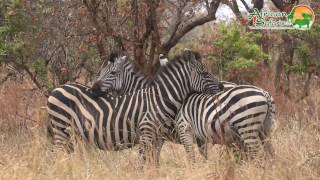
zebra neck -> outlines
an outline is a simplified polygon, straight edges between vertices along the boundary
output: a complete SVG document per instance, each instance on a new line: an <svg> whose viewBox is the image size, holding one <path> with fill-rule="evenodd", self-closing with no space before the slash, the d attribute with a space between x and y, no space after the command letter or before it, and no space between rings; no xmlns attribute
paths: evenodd
<svg viewBox="0 0 320 180"><path fill-rule="evenodd" d="M161 98L162 96L166 101L167 102L174 105L175 107L179 109L182 103L189 93L191 93L190 76L188 72L188 67L183 63L181 63L177 61L177 62L173 64L169 64L159 71L157 75L155 80L152 82L157 88L158 94L161 94Z"/></svg>
<svg viewBox="0 0 320 180"><path fill-rule="evenodd" d="M187 86L184 86L182 82L182 84L180 84L177 82L168 81L168 79L160 78L153 84L156 93L164 100L164 103L173 105L178 109L179 109L182 103L189 93L189 89L191 89Z"/></svg>

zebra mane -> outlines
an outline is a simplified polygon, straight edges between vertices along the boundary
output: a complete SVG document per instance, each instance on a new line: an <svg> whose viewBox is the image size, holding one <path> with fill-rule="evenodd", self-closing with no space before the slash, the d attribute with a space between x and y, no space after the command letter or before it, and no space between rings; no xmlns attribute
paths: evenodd
<svg viewBox="0 0 320 180"><path fill-rule="evenodd" d="M173 67L180 65L178 64L183 64L187 62L194 62L196 61L201 62L201 57L200 53L196 51L186 50L181 53L181 54L174 56L174 58L168 61L168 63L164 66L160 67L160 68L157 73L155 77L154 75L154 79L156 79L163 74L167 73L170 68Z"/></svg>
<svg viewBox="0 0 320 180"><path fill-rule="evenodd" d="M136 62L137 61L134 61L130 58L128 58L124 60L123 65L124 66L129 66L130 68L136 75L143 76L147 77L148 76L144 73Z"/></svg>
<svg viewBox="0 0 320 180"><path fill-rule="evenodd" d="M110 62L113 63L117 60L116 59L120 58L122 54L120 52L116 51L111 53L110 54L106 60L104 61L100 67L100 68L99 72L100 71L107 66Z"/></svg>
<svg viewBox="0 0 320 180"><path fill-rule="evenodd" d="M138 65L130 58L125 58L121 59L121 57L126 57L128 56L124 54L126 53L115 51L110 54L108 58L108 62L115 63L118 61L122 61L119 63L122 63L122 66L129 66L133 71L134 72L138 74L139 74L143 75L143 71L141 71Z"/></svg>
<svg viewBox="0 0 320 180"><path fill-rule="evenodd" d="M113 63L119 58L123 55L119 52L112 52L109 56L108 61L109 61Z"/></svg>

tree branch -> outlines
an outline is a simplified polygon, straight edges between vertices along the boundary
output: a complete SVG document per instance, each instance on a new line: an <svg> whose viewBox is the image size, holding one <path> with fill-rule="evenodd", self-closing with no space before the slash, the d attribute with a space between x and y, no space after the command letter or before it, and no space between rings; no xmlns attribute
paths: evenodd
<svg viewBox="0 0 320 180"><path fill-rule="evenodd" d="M242 19L242 15L240 11L236 0L232 0L232 2L230 2L228 1L227 5L231 8L233 12L236 16L237 19L240 20Z"/></svg>
<svg viewBox="0 0 320 180"><path fill-rule="evenodd" d="M293 5L297 2L299 1L297 0L290 0L290 2L287 2L283 0L271 0L276 7L277 8L282 11L285 11L289 12L292 8ZM256 8L260 10L263 8L264 2L263 0L255 0L254 3L254 7L252 8Z"/></svg>
<svg viewBox="0 0 320 180"><path fill-rule="evenodd" d="M95 28L96 28L96 32L95 34L97 41L96 43L101 60L105 60L106 56L106 51L103 44L101 36L102 36L102 31L98 22L97 17L97 8L100 7L96 4L95 4L91 6L88 1L89 0L83 0L83 2L87 9L90 15L90 17ZM95 0L92 2L95 3Z"/></svg>
<svg viewBox="0 0 320 180"><path fill-rule="evenodd" d="M17 68L19 70L25 71L29 76L33 83L43 94L43 96L44 94L47 98L49 95L47 91L44 91L43 87L39 81L38 80L36 74L32 73L29 68L29 67L24 64L17 63L16 61L10 61L14 64L15 68Z"/></svg>
<svg viewBox="0 0 320 180"><path fill-rule="evenodd" d="M246 0L240 0L248 12L252 11L251 10L248 5L245 1Z"/></svg>
<svg viewBox="0 0 320 180"><path fill-rule="evenodd" d="M14 73L10 72L0 81L0 85L1 85L7 81L10 77L14 76Z"/></svg>
<svg viewBox="0 0 320 180"><path fill-rule="evenodd" d="M254 0L253 4L254 4L253 8L256 8L260 10L263 8L264 2L263 0Z"/></svg>
<svg viewBox="0 0 320 180"><path fill-rule="evenodd" d="M211 2L209 7L208 9L208 13L206 16L198 18L190 22L175 32L169 40L162 44L161 49L163 54L168 54L168 53L172 47L176 45L183 36L194 28L198 26L202 25L208 22L212 21L216 19L216 17L215 15L220 3L220 0L215 0Z"/></svg>
<svg viewBox="0 0 320 180"><path fill-rule="evenodd" d="M171 41L174 37L174 36L176 33L179 27L182 22L182 11L185 5L186 5L185 3L181 6L176 6L176 8L177 14L175 23L173 29L169 38L168 41Z"/></svg>

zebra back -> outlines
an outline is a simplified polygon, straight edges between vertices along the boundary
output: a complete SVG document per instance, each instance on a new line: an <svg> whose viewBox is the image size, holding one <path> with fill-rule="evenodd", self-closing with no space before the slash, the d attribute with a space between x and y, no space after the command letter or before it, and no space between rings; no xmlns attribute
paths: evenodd
<svg viewBox="0 0 320 180"><path fill-rule="evenodd" d="M177 56L171 61L166 63L166 66L162 66L155 76L152 79L145 76L138 70L128 58L121 58L115 61L112 65L106 66L104 71L101 72L98 79L94 82L93 89L92 87L93 92L106 92L111 90L124 94L135 91L139 89L146 88L150 86L150 85L171 83L170 86L182 85L189 90L185 91L196 92L206 92L215 94L221 90L221 84L212 74L208 72L204 64L202 64L200 54L192 51L185 51L185 52ZM161 81L164 79L169 79L167 78L172 78L166 82ZM174 89L177 87L171 87Z"/></svg>

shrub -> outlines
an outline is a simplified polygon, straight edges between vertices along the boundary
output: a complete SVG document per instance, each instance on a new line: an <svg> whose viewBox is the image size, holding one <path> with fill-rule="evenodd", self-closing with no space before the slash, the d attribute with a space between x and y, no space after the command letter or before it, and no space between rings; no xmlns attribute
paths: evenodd
<svg viewBox="0 0 320 180"><path fill-rule="evenodd" d="M216 49L214 53L209 54L208 59L212 59L214 62L214 71L219 74L220 78L224 79L230 77L233 73L238 72L245 70L252 69L247 72L252 72L256 67L257 61L262 60L269 59L268 55L264 53L261 48L257 43L260 38L261 38L261 34L257 32L247 32L245 27L235 23L227 24L221 23L218 28L217 35L217 40L216 38L212 45Z"/></svg>

